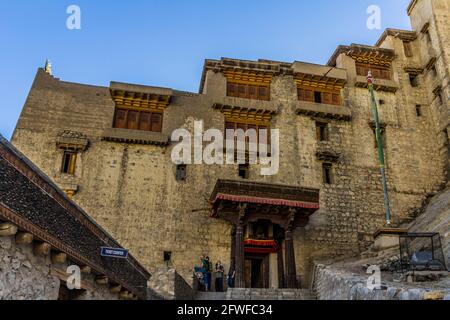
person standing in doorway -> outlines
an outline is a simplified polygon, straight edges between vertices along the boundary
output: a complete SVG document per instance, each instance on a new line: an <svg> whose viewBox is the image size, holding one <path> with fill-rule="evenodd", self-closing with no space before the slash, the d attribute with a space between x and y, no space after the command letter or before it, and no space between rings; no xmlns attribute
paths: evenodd
<svg viewBox="0 0 450 320"><path fill-rule="evenodd" d="M215 278L216 278L215 282L215 286L216 292L223 292L223 282L224 268L220 260L216 262L215 269Z"/></svg>
<svg viewBox="0 0 450 320"><path fill-rule="evenodd" d="M228 287L230 288L234 288L235 284L235 271L234 266L232 266L229 271L228 278Z"/></svg>

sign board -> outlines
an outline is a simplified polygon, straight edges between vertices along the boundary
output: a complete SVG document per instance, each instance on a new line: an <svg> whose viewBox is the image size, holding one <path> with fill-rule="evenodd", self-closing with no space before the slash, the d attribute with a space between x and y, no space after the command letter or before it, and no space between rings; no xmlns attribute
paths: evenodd
<svg viewBox="0 0 450 320"><path fill-rule="evenodd" d="M128 250L120 248L115 248L101 247L101 256L115 258L121 258L126 259L128 256Z"/></svg>

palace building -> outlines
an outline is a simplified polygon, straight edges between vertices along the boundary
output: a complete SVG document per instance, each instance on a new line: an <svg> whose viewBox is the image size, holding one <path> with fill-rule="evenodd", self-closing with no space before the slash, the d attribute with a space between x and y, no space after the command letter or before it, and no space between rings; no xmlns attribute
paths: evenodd
<svg viewBox="0 0 450 320"><path fill-rule="evenodd" d="M426 198L442 189L449 182L450 92L450 2L446 0L413 0L408 8L413 30L386 29L375 46L354 44L338 46L325 66L305 62L251 61L227 58L205 60L198 94L173 89L115 82L106 87L65 82L53 76L49 67L39 69L12 138L12 144L46 173L72 200L85 210L152 273L166 266L173 266L188 283L192 283L192 270L204 253L210 256L213 263L221 259L227 270L236 269L236 287L259 288L296 288L309 286L315 261L350 256L367 250L377 229L385 226L383 194L367 80L368 71L372 71L380 115L393 226L398 226L413 219ZM174 164L170 157L175 144L170 138L173 131L182 128L193 132L193 123L202 120L206 129L278 129L280 133L279 174L262 177L259 164L214 165L198 164Z"/></svg>

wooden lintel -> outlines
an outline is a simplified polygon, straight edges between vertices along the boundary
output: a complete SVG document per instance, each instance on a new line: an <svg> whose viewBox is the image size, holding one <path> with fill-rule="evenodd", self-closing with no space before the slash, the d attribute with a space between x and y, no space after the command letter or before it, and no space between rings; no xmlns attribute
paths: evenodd
<svg viewBox="0 0 450 320"><path fill-rule="evenodd" d="M24 245L28 245L32 243L34 238L34 235L30 233L24 232L18 232L15 238L16 244Z"/></svg>
<svg viewBox="0 0 450 320"><path fill-rule="evenodd" d="M18 231L18 230L17 226L11 223L7 222L0 224L0 236L15 236Z"/></svg>
<svg viewBox="0 0 450 320"><path fill-rule="evenodd" d="M60 252L54 252L53 254L52 252L51 259L53 264L62 264L66 263L67 259L67 254Z"/></svg>
<svg viewBox="0 0 450 320"><path fill-rule="evenodd" d="M37 256L39 256L44 257L49 255L51 250L51 246L49 243L43 242L39 242L41 243L35 243L34 246L33 253Z"/></svg>

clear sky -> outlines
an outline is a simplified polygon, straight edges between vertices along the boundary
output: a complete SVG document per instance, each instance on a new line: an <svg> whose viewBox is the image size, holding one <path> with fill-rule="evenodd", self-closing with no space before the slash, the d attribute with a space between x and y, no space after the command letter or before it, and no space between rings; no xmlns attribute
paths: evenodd
<svg viewBox="0 0 450 320"><path fill-rule="evenodd" d="M411 29L406 10L409 0L203 0L26 0L0 1L0 58L2 69L0 76L0 133L9 139L13 131L38 67L43 67L47 57L52 61L55 76L67 81L107 86L110 81L116 81L168 87L197 93L204 59L226 57L245 59L268 59L290 62L294 60L325 64L338 44L357 43L373 45L385 28ZM69 30L66 26L66 21L69 16L66 12L68 5L78 5L81 10L81 30ZM365 24L369 16L366 11L371 4L381 8L381 30L369 30Z"/></svg>

